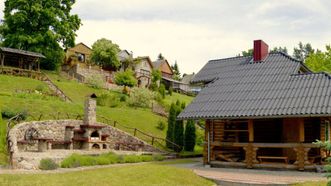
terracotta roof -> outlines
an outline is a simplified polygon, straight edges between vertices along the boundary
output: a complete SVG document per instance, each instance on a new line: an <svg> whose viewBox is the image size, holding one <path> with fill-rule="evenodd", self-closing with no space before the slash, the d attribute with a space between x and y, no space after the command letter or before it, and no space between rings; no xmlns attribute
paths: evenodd
<svg viewBox="0 0 331 186"><path fill-rule="evenodd" d="M331 80L329 75L325 73L311 73L301 62L294 59L283 53L271 53L262 63L252 63L251 57L240 57L215 60L209 61L195 77L192 82L210 82L184 110L178 117L179 119L218 118L228 119L235 118L259 118L276 117L331 116ZM305 73L299 73L300 69L304 69Z"/></svg>

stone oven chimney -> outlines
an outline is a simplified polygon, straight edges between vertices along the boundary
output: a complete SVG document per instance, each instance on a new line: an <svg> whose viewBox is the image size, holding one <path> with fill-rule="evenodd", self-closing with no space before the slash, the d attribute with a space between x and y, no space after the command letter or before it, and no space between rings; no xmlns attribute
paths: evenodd
<svg viewBox="0 0 331 186"><path fill-rule="evenodd" d="M260 40L254 40L254 41L253 58L254 62L258 62L262 61L267 57L268 53L268 46L264 41Z"/></svg>
<svg viewBox="0 0 331 186"><path fill-rule="evenodd" d="M95 94L91 94L93 95L89 96L85 102L85 106L84 121L84 125L95 125L96 123L96 100L97 96Z"/></svg>

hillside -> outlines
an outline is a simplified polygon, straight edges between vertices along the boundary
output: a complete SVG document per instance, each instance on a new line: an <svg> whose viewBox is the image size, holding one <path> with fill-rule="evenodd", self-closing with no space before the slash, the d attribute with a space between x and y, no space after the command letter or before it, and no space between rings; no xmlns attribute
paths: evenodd
<svg viewBox="0 0 331 186"><path fill-rule="evenodd" d="M63 101L59 98L51 95L52 92L45 83L40 81L22 77L17 77L2 75L0 75L0 109L8 115L12 115L18 112L27 112L35 117L28 117L27 120L34 120L42 115L42 120L61 118L66 119L68 115L72 118L76 118L77 115L83 115L83 105L86 96L96 92L97 95L106 94L121 96L121 91L109 91L90 87L84 84L78 83L76 81L67 79L54 73L48 72L46 73L52 81L69 97L74 101L72 103ZM160 121L166 123L166 118L157 115L152 113L151 109L143 108L135 108L127 106L126 104L120 103L117 107L99 106L97 108L97 113L99 116L103 116L117 122L119 124L138 129L146 133L156 136L164 138L166 133L166 129L162 130L157 129L157 126ZM185 100L186 104L194 98L174 93L173 96L167 96L164 101L166 104L170 104L178 99ZM121 128L121 129L131 133L133 133L132 129ZM137 136L149 141L151 139L145 139L141 136ZM2 124L2 129L4 129L4 124ZM98 121L102 121L100 117Z"/></svg>

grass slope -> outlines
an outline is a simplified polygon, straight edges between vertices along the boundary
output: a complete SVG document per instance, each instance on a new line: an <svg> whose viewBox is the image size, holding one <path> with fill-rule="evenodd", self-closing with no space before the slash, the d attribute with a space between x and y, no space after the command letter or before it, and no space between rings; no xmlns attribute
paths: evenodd
<svg viewBox="0 0 331 186"><path fill-rule="evenodd" d="M214 185L214 183L208 180L202 178L194 174L192 171L173 167L153 164L146 164L142 165L119 166L110 168L91 170L80 171L67 173L49 174L24 174L0 175L0 185L11 185L22 186L26 185L59 186L69 185L73 186L90 185L96 185L101 186L105 185L115 186L146 185L151 185L166 186L170 185L174 186L178 185L185 186L202 186Z"/></svg>

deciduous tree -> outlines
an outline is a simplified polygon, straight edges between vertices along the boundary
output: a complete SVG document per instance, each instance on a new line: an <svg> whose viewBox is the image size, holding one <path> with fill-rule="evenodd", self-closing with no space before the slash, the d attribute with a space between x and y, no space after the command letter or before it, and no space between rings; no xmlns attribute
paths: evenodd
<svg viewBox="0 0 331 186"><path fill-rule="evenodd" d="M115 82L117 85L121 85L124 86L123 90L123 94L124 93L128 94L127 87L132 87L137 84L137 81L132 70L127 70L123 72L117 72L115 75Z"/></svg>
<svg viewBox="0 0 331 186"><path fill-rule="evenodd" d="M302 42L299 42L298 47L299 48L295 47L294 46L293 57L301 61L303 61L311 54L315 52L310 43L303 44Z"/></svg>
<svg viewBox="0 0 331 186"><path fill-rule="evenodd" d="M326 72L331 73L331 46L329 45L326 46L326 50L327 51L323 52L319 50L318 49L315 53L311 53L306 59L305 64L312 70L316 72L320 72L322 71Z"/></svg>
<svg viewBox="0 0 331 186"><path fill-rule="evenodd" d="M46 59L41 61L41 67L46 69L53 70L57 68L63 60L64 54L63 48L66 49L74 46L76 34L75 33L79 28L81 24L81 21L77 15L73 15L70 13L75 0L41 0L37 1L23 0L5 0L4 19L4 26L2 32L1 30L4 40L3 45L9 47L37 52L39 52L45 55Z"/></svg>
<svg viewBox="0 0 331 186"><path fill-rule="evenodd" d="M110 40L103 38L98 40L92 45L92 47L91 60L96 64L105 67L109 67L113 69L113 70L117 70L120 66L121 64L119 59L118 54L120 51L120 49L118 45L114 43Z"/></svg>

